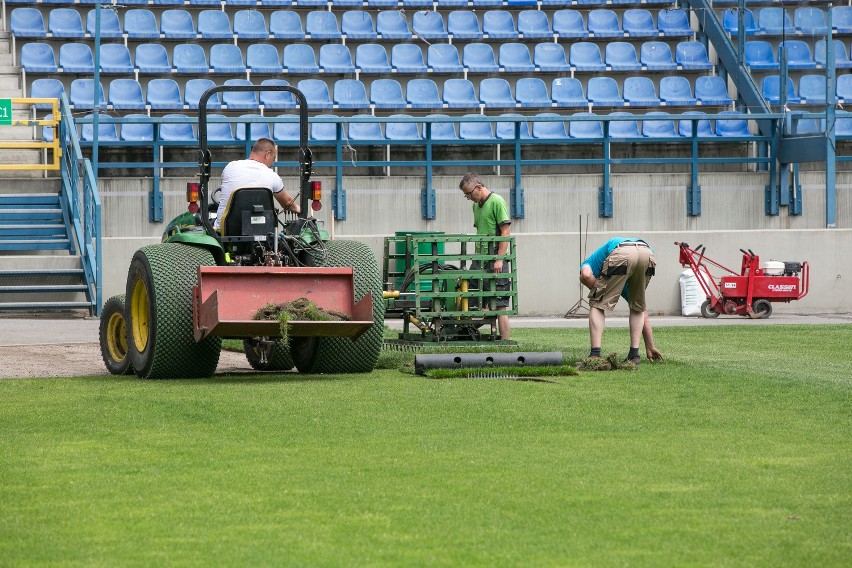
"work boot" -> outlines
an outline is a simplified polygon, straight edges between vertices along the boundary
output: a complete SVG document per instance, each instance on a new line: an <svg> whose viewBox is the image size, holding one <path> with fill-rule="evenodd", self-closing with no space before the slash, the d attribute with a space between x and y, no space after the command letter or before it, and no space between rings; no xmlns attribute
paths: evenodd
<svg viewBox="0 0 852 568"><path fill-rule="evenodd" d="M637 356L631 358L629 356L624 359L624 362L630 362L634 364L635 366L639 366L641 360L639 355L635 355Z"/></svg>

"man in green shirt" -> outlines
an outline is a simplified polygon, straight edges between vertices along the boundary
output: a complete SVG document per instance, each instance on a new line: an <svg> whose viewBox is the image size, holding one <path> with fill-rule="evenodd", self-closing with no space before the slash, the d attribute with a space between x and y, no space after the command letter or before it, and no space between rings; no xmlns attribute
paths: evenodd
<svg viewBox="0 0 852 568"><path fill-rule="evenodd" d="M484 184L478 174L469 171L462 179L459 184L459 188L467 199L471 200L475 226L477 230L477 235L490 236L509 236L511 220L505 200L500 196L490 191ZM501 260L495 260L486 262L485 268L488 273L509 273L508 263ZM510 327L508 315L499 315L497 319L498 329L502 340L508 340L510 336ZM508 251L509 241L499 242L496 250L481 249L476 252L483 254L505 255ZM508 279L497 279L495 283L495 289L502 291L509 290L510 283ZM496 302L497 309L502 310L509 309L509 297L499 297ZM474 263L470 268L478 268L478 263Z"/></svg>

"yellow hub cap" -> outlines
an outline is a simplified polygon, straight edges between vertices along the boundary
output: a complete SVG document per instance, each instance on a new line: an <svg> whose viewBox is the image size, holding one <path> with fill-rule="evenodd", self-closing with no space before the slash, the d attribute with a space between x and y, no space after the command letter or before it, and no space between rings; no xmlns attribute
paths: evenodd
<svg viewBox="0 0 852 568"><path fill-rule="evenodd" d="M148 296L146 286L142 280L137 280L134 285L132 296L130 300L130 308L129 312L130 316L132 339L137 352L142 353L147 347L149 332L149 317L150 319Z"/></svg>
<svg viewBox="0 0 852 568"><path fill-rule="evenodd" d="M125 325L125 319L121 314L114 313L110 317L107 323L107 347L111 358L115 361L119 363L123 362L127 355L128 348Z"/></svg>

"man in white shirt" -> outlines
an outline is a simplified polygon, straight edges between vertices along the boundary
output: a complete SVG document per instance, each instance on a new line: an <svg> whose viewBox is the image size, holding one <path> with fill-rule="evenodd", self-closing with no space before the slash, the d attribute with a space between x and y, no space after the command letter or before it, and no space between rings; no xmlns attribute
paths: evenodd
<svg viewBox="0 0 852 568"><path fill-rule="evenodd" d="M237 189L263 187L271 190L276 201L286 210L300 213L300 207L284 188L283 180L275 171L271 169L278 156L278 149L275 143L267 138L260 138L253 145L248 159L231 161L222 171L220 199L214 228L218 230L232 192Z"/></svg>

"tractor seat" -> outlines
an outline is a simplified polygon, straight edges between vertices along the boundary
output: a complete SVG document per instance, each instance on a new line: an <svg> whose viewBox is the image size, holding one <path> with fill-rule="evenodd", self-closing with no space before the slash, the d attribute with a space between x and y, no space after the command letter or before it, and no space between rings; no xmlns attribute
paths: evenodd
<svg viewBox="0 0 852 568"><path fill-rule="evenodd" d="M231 193L220 223L220 230L223 242L252 242L265 239L268 234L275 232L276 224L276 216L272 191L267 188L239 188Z"/></svg>

